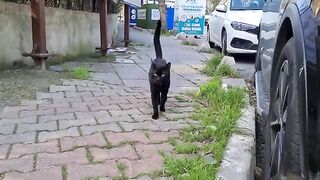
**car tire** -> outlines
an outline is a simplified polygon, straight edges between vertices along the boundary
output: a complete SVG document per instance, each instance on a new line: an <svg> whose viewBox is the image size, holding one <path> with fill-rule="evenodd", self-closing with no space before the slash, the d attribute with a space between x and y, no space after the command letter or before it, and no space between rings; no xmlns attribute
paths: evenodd
<svg viewBox="0 0 320 180"><path fill-rule="evenodd" d="M221 40L221 44L222 54L227 55L228 55L227 48L227 34L225 30L223 30Z"/></svg>
<svg viewBox="0 0 320 180"><path fill-rule="evenodd" d="M207 28L207 40L210 47L210 48L214 48L215 46L215 44L214 43L210 41L210 36L209 25Z"/></svg>
<svg viewBox="0 0 320 180"><path fill-rule="evenodd" d="M286 44L282 50L275 68L272 72L270 96L271 98L269 112L269 116L266 121L265 138L265 161L264 176L266 180L271 179L280 179L280 177L286 176L290 179L300 179L300 173L307 174L303 172L306 165L303 154L303 129L306 118L306 110L305 105L306 101L305 90L304 73L302 73L300 68L302 64L297 58L295 49L294 38L291 38Z"/></svg>

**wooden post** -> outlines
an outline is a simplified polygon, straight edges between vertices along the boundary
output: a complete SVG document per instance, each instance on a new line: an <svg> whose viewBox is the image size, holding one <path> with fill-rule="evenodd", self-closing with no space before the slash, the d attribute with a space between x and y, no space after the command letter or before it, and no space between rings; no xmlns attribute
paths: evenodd
<svg viewBox="0 0 320 180"><path fill-rule="evenodd" d="M130 17L129 12L129 5L125 4L124 9L124 38L125 46L128 47L129 43L129 15Z"/></svg>
<svg viewBox="0 0 320 180"><path fill-rule="evenodd" d="M107 0L100 0L100 31L101 49L101 53L102 55L106 55L108 48L108 42L107 37L108 31L107 27L108 21L107 13L108 5Z"/></svg>

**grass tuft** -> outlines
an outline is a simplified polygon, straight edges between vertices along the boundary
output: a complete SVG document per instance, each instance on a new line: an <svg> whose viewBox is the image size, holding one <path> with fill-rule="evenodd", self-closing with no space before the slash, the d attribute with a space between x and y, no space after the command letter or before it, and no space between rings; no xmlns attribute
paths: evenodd
<svg viewBox="0 0 320 180"><path fill-rule="evenodd" d="M72 71L72 74L73 78L78 79L83 79L81 80L88 79L90 77L89 73L88 68L84 67L76 67L78 68L74 68Z"/></svg>
<svg viewBox="0 0 320 180"><path fill-rule="evenodd" d="M203 69L203 73L209 76L213 76L214 75L217 68L224 56L223 54L218 54L216 55L211 57L211 59L207 62L207 66Z"/></svg>
<svg viewBox="0 0 320 180"><path fill-rule="evenodd" d="M193 42L186 41L182 41L181 43L182 45L193 46L197 46L197 44Z"/></svg>
<svg viewBox="0 0 320 180"><path fill-rule="evenodd" d="M239 77L239 76L238 72L237 72L230 67L230 66L226 64L221 64L223 65L220 65L217 69L215 73L215 75L224 77L228 76L226 77L231 77L235 78Z"/></svg>
<svg viewBox="0 0 320 180"><path fill-rule="evenodd" d="M174 148L175 152L179 154L193 154L197 153L197 152L199 149L200 148L196 145L191 143L178 143Z"/></svg>

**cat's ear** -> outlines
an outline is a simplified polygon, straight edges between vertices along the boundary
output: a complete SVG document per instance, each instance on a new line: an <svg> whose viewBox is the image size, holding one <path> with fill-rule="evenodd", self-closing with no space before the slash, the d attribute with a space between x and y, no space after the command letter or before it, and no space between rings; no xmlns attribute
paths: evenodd
<svg viewBox="0 0 320 180"><path fill-rule="evenodd" d="M169 63L171 62L167 63L167 68L170 69L171 67L171 63Z"/></svg>

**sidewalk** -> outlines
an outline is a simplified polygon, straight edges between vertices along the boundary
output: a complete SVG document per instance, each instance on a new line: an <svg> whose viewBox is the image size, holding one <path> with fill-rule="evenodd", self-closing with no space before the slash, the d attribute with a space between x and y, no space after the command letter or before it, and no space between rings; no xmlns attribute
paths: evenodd
<svg viewBox="0 0 320 180"><path fill-rule="evenodd" d="M46 180L68 179L72 180L85 179L108 179L124 177L143 179L150 179L148 175L161 171L163 158L158 151L169 153L174 149L168 142L168 138L177 136L179 129L193 125L197 125L197 122L190 119L190 115L193 110L192 103L180 99L189 99L178 93L197 88L200 84L208 79L197 70L203 66L200 60L203 56L169 37L162 37L162 44L165 57L172 62L171 88L166 107L166 112L161 114L160 119L156 120L151 119L152 110L147 75L150 63L150 58L154 56L153 47L149 46L152 40L151 35L133 31L136 35L137 39L144 42L146 46L136 47L139 51L135 54L118 57L116 63L86 63L92 73L92 80L62 80L60 85L51 85L49 93L37 92L35 100L27 100L22 102L21 106L11 107L6 107L0 115L0 172L5 180L19 179ZM66 66L70 68L78 64L69 62Z"/></svg>

